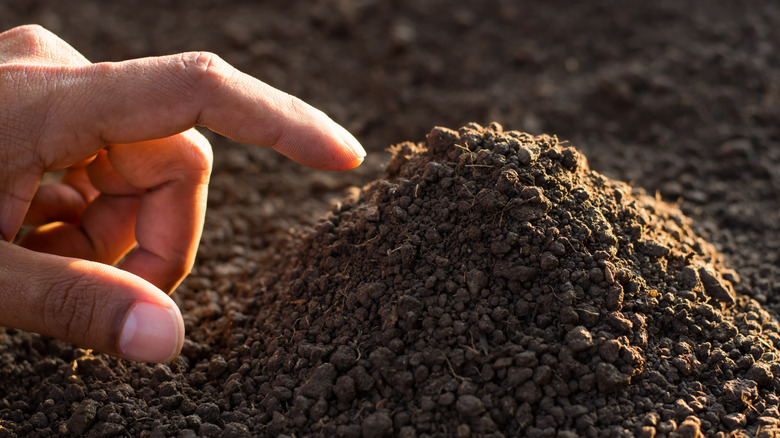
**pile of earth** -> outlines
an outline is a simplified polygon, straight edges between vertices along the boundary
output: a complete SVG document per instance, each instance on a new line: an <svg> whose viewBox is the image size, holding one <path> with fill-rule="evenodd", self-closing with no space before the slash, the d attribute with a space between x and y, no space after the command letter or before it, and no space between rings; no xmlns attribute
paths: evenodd
<svg viewBox="0 0 780 438"><path fill-rule="evenodd" d="M677 208L590 170L581 153L556 139L471 124L456 131L435 127L424 143L395 145L385 178L371 183L341 205L277 257L279 265L232 287L219 309L212 308L222 287L215 269L212 284L202 286L204 307L184 311L214 318L199 331L191 328L182 355L170 364L150 365L121 361L70 347L61 342L10 329L0 332L0 391L0 436L335 436L339 437L510 436L559 437L590 436L774 436L778 428L780 357L779 324L756 302L733 291L739 279L710 244L693 234L689 221Z"/></svg>
<svg viewBox="0 0 780 438"><path fill-rule="evenodd" d="M780 362L778 325L758 303L733 292L738 275L724 266L715 248L692 233L689 222L677 208L590 170L582 154L553 137L503 131L496 123L487 128L471 124L456 131L435 127L424 144L404 143L394 147L386 178L367 185L355 200L346 201L304 238L283 274L258 297L256 330L247 344L254 358L249 375L265 375L269 380L255 387L249 403L258 403L268 415L268 433L318 432L326 436L535 436L712 436L743 433L753 436L777 432Z"/></svg>

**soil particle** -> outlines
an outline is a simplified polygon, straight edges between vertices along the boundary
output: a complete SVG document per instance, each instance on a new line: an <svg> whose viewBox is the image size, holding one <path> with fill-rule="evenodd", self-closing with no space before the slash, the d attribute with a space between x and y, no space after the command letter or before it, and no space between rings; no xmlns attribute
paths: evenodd
<svg viewBox="0 0 780 438"><path fill-rule="evenodd" d="M752 404L758 396L758 392L756 382L749 380L736 379L725 382L723 389L725 401L738 405L752 405Z"/></svg>
<svg viewBox="0 0 780 438"><path fill-rule="evenodd" d="M84 435L95 420L97 402L90 400L86 400L80 403L74 410L73 413L67 421L66 425L68 433L76 435Z"/></svg>
<svg viewBox="0 0 780 438"><path fill-rule="evenodd" d="M582 326L577 326L567 333L565 338L566 344L573 352L585 351L593 346L593 339L591 334L588 329Z"/></svg>
<svg viewBox="0 0 780 438"><path fill-rule="evenodd" d="M320 365L313 371L308 379L300 388L301 394L310 398L317 399L329 396L332 389L333 383L337 376L337 372L334 366L328 362Z"/></svg>
<svg viewBox="0 0 780 438"><path fill-rule="evenodd" d="M220 420L220 409L216 404L212 403L204 403L197 406L195 413L198 417L200 421L210 423L218 423Z"/></svg>
<svg viewBox="0 0 780 438"><path fill-rule="evenodd" d="M393 422L387 412L382 411L376 412L368 416L362 421L361 428L362 438L384 438L392 435L393 431Z"/></svg>
<svg viewBox="0 0 780 438"><path fill-rule="evenodd" d="M467 418L481 415L485 410L483 402L478 398L469 394L464 394L459 397L457 401L456 408L459 414L463 417Z"/></svg>
<svg viewBox="0 0 780 438"><path fill-rule="evenodd" d="M726 305L733 305L737 301L730 283L726 283L726 286L720 281L710 271L703 267L701 267L698 272L706 294L713 299Z"/></svg>

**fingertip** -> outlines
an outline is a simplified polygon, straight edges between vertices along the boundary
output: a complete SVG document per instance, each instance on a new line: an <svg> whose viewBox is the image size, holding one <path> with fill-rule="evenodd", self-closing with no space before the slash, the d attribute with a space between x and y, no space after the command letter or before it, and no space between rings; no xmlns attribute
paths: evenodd
<svg viewBox="0 0 780 438"><path fill-rule="evenodd" d="M364 160L366 156L366 152L358 140L348 131L343 127L332 120L328 119L328 125L322 129L325 137L319 140L326 146L322 149L325 153L318 157L314 154L307 153L308 157L309 163L301 162L315 169L341 171L352 169L360 165Z"/></svg>
<svg viewBox="0 0 780 438"><path fill-rule="evenodd" d="M342 147L346 147L347 149L351 151L355 158L355 164L351 167L355 167L361 163L367 155L365 150L360 143L351 133L341 126L336 124L336 128L340 138L342 142Z"/></svg>
<svg viewBox="0 0 780 438"><path fill-rule="evenodd" d="M365 157L358 157L360 158L356 158L356 159L351 166L347 170L357 167L363 163Z"/></svg>
<svg viewBox="0 0 780 438"><path fill-rule="evenodd" d="M353 159L349 160L345 160L344 165L339 167L334 168L328 170L334 170L341 171L350 170L355 168L362 164L364 160L364 157L356 157Z"/></svg>
<svg viewBox="0 0 780 438"><path fill-rule="evenodd" d="M274 145L274 149L298 163L318 170L341 171L348 170L356 167L363 162L366 154L359 142L343 128L334 122L330 121L323 125L307 127L296 131L290 131L288 135Z"/></svg>

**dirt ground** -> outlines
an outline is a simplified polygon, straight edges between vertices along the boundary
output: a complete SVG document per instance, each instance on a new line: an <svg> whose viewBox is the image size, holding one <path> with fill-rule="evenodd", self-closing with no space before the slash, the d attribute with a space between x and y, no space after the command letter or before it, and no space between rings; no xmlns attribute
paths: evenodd
<svg viewBox="0 0 780 438"><path fill-rule="evenodd" d="M94 62L196 50L214 51L235 66L322 109L354 133L370 153L363 167L344 173L317 172L294 165L271 151L230 142L211 134L216 158L206 226L195 271L173 295L184 311L187 339L182 356L169 365L148 365L119 361L36 335L4 328L0 333L0 436L322 436L684 436L773 435L777 430L780 363L776 330L780 299L780 7L769 2L703 1L614 2L439 1L328 0L319 2L182 1L172 2L65 2L36 0L0 5L0 29L38 22L61 36ZM378 319L366 316L364 329L387 334L371 344L358 332L351 344L310 323L332 304L311 297L328 286L325 268L351 252L342 248L323 260L300 253L353 219L347 213L362 186L383 176L389 159L388 146L405 141L424 142L435 125L457 129L473 121L487 127L493 120L508 130L553 135L585 156L591 169L676 205L690 220L690 232L715 245L718 284L734 284L723 296L701 271L688 288L721 296L709 305L729 323L709 340L670 322L663 335L649 331L645 343L633 336L610 352L620 338L580 313L554 316L566 329L560 345L578 353L570 361L549 359L556 338L535 341L491 336L481 345L479 335L509 327L498 306L523 319L527 315L514 294L491 302L489 321L475 320L475 353L441 353L444 360L414 355L402 336L421 327L405 326L375 303ZM544 392L561 378L559 366L576 362L592 369L590 385ZM674 299L704 300L682 293L687 273L657 292L673 318L691 312ZM438 260L399 250L397 261L372 285ZM489 291L526 277L508 268L483 281L466 276L451 280ZM435 309L400 282L394 306L414 312ZM680 387L680 397L633 398L645 388L665 388ZM293 329L288 338L259 339L271 330L265 320ZM355 287L355 298L380 302L386 290ZM668 358L674 372L660 373L649 357ZM466 365L486 360L492 350L492 366L474 371ZM451 377L435 395L425 392L441 377ZM629 413L610 408L617 400L638 408ZM662 250L649 246L650 257L668 257ZM591 259L606 277L605 259ZM322 262L321 277L306 267ZM605 361L583 361L591 352ZM506 383L515 391L497 397ZM613 316L612 330L626 322ZM540 219L518 214L518 222ZM579 391L583 400L567 407ZM359 300L354 308L373 309ZM624 312L643 313L639 306Z"/></svg>

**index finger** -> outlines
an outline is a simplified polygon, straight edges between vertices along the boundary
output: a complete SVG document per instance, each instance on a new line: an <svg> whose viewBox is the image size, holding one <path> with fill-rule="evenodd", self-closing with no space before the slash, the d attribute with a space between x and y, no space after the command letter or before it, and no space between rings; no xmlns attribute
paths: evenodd
<svg viewBox="0 0 780 438"><path fill-rule="evenodd" d="M55 103L62 111L49 112L57 115L46 122L60 124L60 129L48 125L46 132L78 133L74 139L57 138L59 144L76 142L88 154L108 143L130 143L174 135L196 125L201 125L239 142L272 147L295 161L313 168L329 170L347 170L362 163L365 152L355 138L323 113L300 100L237 70L214 54L201 51L175 55L65 68L68 79L66 91ZM49 165L56 167L53 162L68 158L56 157L56 151Z"/></svg>

